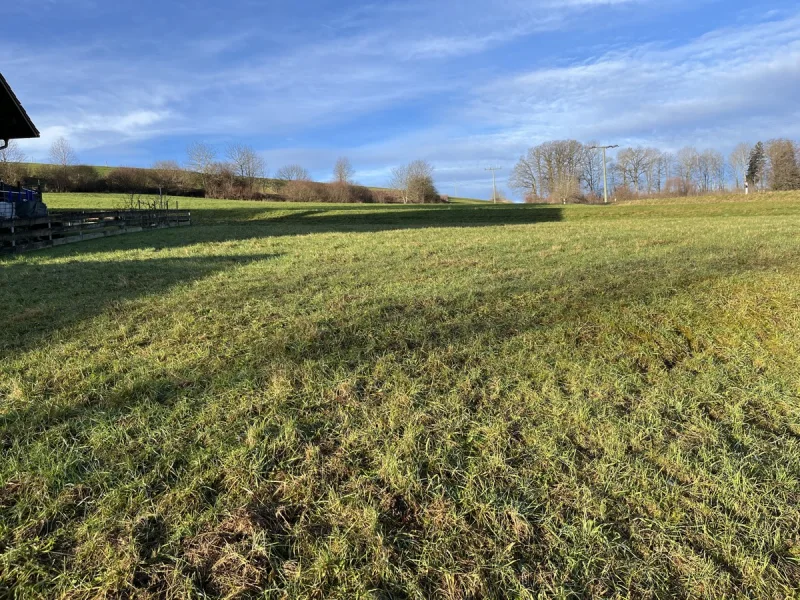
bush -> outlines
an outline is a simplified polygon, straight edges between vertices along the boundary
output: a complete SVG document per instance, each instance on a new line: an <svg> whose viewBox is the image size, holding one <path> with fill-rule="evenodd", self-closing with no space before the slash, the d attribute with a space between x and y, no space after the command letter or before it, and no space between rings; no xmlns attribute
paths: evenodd
<svg viewBox="0 0 800 600"><path fill-rule="evenodd" d="M0 181L1 181L10 186L16 185L19 182L25 182L29 175L29 169L27 165L23 163L0 162Z"/></svg>
<svg viewBox="0 0 800 600"><path fill-rule="evenodd" d="M145 170L126 167L120 167L112 170L106 177L106 183L109 190L114 192L135 193L148 193L149 189L149 179ZM79 192L85 190L75 190Z"/></svg>
<svg viewBox="0 0 800 600"><path fill-rule="evenodd" d="M68 167L70 186L72 191L89 192L89 193L107 191L107 183L96 168L92 166L82 165ZM143 181L145 177L140 177Z"/></svg>
<svg viewBox="0 0 800 600"><path fill-rule="evenodd" d="M375 203L375 197L372 191L367 187L356 185L345 185L347 198L345 202L352 203Z"/></svg>
<svg viewBox="0 0 800 600"><path fill-rule="evenodd" d="M281 190L282 194L286 200L296 202L327 202L331 201L329 192L325 184L310 181L300 180L287 181Z"/></svg>
<svg viewBox="0 0 800 600"><path fill-rule="evenodd" d="M359 203L374 203L389 200L390 194L379 194L363 186L340 183L326 184L302 180L286 181L281 191L282 195L286 201L301 202Z"/></svg>
<svg viewBox="0 0 800 600"><path fill-rule="evenodd" d="M330 201L336 203L355 203L372 202L372 196L370 191L366 188L341 182L328 184Z"/></svg>
<svg viewBox="0 0 800 600"><path fill-rule="evenodd" d="M393 190L373 190L372 195L375 203L384 204L402 204L402 199L399 193Z"/></svg>

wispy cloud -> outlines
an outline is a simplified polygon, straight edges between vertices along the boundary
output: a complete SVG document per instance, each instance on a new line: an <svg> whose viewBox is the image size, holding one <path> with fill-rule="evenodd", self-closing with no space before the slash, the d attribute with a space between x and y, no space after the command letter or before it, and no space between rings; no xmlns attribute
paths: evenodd
<svg viewBox="0 0 800 600"><path fill-rule="evenodd" d="M480 90L464 117L515 133L525 132L532 141L569 136L582 138L613 137L624 140L677 143L701 136L701 132L715 131L708 143L725 144L759 135L789 133L786 129L769 131L763 124L755 126L759 120L776 118L791 130L798 106L792 99L800 96L800 15L788 19L717 31L676 47L651 44L611 53L583 63L562 68L542 69L498 79Z"/></svg>
<svg viewBox="0 0 800 600"><path fill-rule="evenodd" d="M748 18L737 21L735 9L725 28L709 17L708 27L682 26L680 15L717 0L661 2L654 0L505 0L490 7L476 0L415 0L333 5L311 0L290 4L232 0L228 8L201 0L188 8L151 1L88 5L29 0L14 7L0 7L0 17L35 9L46 26L51 17L50 46L32 45L9 36L0 40L3 68L45 136L24 146L33 158L44 158L51 139L65 134L83 154L112 162L135 149L139 162L177 157L188 140L201 138L220 142L241 137L262 150L273 166L299 160L324 177L338 153L350 154L366 183L381 184L391 165L419 157L434 161L442 186L460 181L466 190L486 186L485 164L498 162L509 167L525 148L544 139L569 137L674 146L689 142L724 146L740 139L796 134L800 71L800 15L782 0L760 10L734 0ZM673 30L662 35L658 28L672 16ZM81 16L66 28L57 18L73 18Z"/></svg>

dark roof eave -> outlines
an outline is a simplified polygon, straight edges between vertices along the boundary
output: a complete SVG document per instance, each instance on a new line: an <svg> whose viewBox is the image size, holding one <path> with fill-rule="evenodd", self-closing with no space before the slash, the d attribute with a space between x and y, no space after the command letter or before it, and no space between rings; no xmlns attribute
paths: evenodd
<svg viewBox="0 0 800 600"><path fill-rule="evenodd" d="M2 133L2 123L0 123L0 139L21 139L40 138L40 133L36 127L4 77L0 72L0 93L3 93L17 111L23 122L25 131L15 131L13 136L6 138L2 137L7 134Z"/></svg>

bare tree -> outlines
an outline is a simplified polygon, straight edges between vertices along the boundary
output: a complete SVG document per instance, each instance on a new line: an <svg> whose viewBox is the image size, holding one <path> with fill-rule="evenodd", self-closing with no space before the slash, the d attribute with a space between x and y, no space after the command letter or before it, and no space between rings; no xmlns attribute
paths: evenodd
<svg viewBox="0 0 800 600"><path fill-rule="evenodd" d="M337 161L334 168L333 179L335 183L344 184L352 184L355 172L348 158L344 157L340 157Z"/></svg>
<svg viewBox="0 0 800 600"><path fill-rule="evenodd" d="M711 192L715 189L721 189L724 185L724 178L725 166L724 157L718 152L714 150L708 149L697 155L697 167L696 178L701 191L705 193Z"/></svg>
<svg viewBox="0 0 800 600"><path fill-rule="evenodd" d="M723 154L715 150L710 150L709 157L715 187L717 191L725 191L728 171L728 165Z"/></svg>
<svg viewBox="0 0 800 600"><path fill-rule="evenodd" d="M513 169L509 181L509 187L515 190L522 192L526 198L536 198L538 195L538 188L537 184L538 174L535 159L532 155L534 149L528 150L528 156L521 157Z"/></svg>
<svg viewBox="0 0 800 600"><path fill-rule="evenodd" d="M67 139L63 137L56 139L51 146L49 155L51 163L63 167L73 166L77 161L77 155Z"/></svg>
<svg viewBox="0 0 800 600"><path fill-rule="evenodd" d="M252 147L240 144L233 144L227 147L226 155L230 165L235 175L243 180L251 187L255 184L256 179L264 177L266 169L265 161Z"/></svg>
<svg viewBox="0 0 800 600"><path fill-rule="evenodd" d="M691 147L686 147L678 151L676 156L675 171L676 175L681 183L680 193L687 195L695 188L695 183L699 170L699 154L695 148Z"/></svg>
<svg viewBox="0 0 800 600"><path fill-rule="evenodd" d="M662 152L655 148L645 148L644 168L645 170L644 175L648 194L656 193L661 191L662 163Z"/></svg>
<svg viewBox="0 0 800 600"><path fill-rule="evenodd" d="M517 189L526 190L528 194L534 194L540 197L557 197L559 201L564 202L579 195L585 168L585 147L581 143L574 140L558 140L544 143L529 149L525 157L521 158L512 173L511 184Z"/></svg>
<svg viewBox="0 0 800 600"><path fill-rule="evenodd" d="M69 170L77 161L77 155L67 139L63 137L61 137L54 141L51 146L49 155L50 161L55 167L55 180L58 191L65 191L69 185Z"/></svg>
<svg viewBox="0 0 800 600"><path fill-rule="evenodd" d="M767 161L767 175L769 187L774 190L791 190L800 189L800 168L797 160L795 144L787 139L775 139L768 141L765 148Z"/></svg>
<svg viewBox="0 0 800 600"><path fill-rule="evenodd" d="M433 167L427 161L421 160L417 160L410 163L408 167L409 175L410 197L421 203L433 201L438 197L438 193L435 187L433 179Z"/></svg>
<svg viewBox="0 0 800 600"><path fill-rule="evenodd" d="M628 185L633 186L633 190L637 195L641 190L643 180L650 169L654 156L652 149L648 149L641 146L633 148L627 148L620 150L617 156L617 165L623 180L623 185Z"/></svg>
<svg viewBox="0 0 800 600"><path fill-rule="evenodd" d="M407 204L409 200L409 172L407 164L392 169L389 185L390 188L399 191L403 204Z"/></svg>
<svg viewBox="0 0 800 600"><path fill-rule="evenodd" d="M658 162L659 179L658 182L658 192L660 192L666 187L666 183L672 175L673 167L674 169L675 158L670 152L662 152Z"/></svg>
<svg viewBox="0 0 800 600"><path fill-rule="evenodd" d="M557 173L552 185L551 195L559 200L564 204L577 198L581 195L581 190L580 179L574 175L576 174L563 171Z"/></svg>
<svg viewBox="0 0 800 600"><path fill-rule="evenodd" d="M15 141L11 140L6 148L0 150L0 181L11 184L13 184L23 179L27 172L27 169L23 163L26 161L26 157Z"/></svg>
<svg viewBox="0 0 800 600"><path fill-rule="evenodd" d="M184 186L184 173L178 162L171 160L165 160L154 163L151 169L151 178L153 183L167 193L180 191Z"/></svg>
<svg viewBox="0 0 800 600"><path fill-rule="evenodd" d="M293 164L282 167L277 171L276 176L277 179L287 181L310 181L310 176L308 171L303 167L297 164Z"/></svg>
<svg viewBox="0 0 800 600"><path fill-rule="evenodd" d="M734 177L736 189L742 189L743 185L746 180L752 146L748 143L739 143L733 150L729 158L729 163Z"/></svg>
<svg viewBox="0 0 800 600"><path fill-rule="evenodd" d="M406 165L393 169L389 186L399 192L404 204L411 202L423 203L436 201L439 196L433 181L433 167L427 162L423 160L417 160Z"/></svg>
<svg viewBox="0 0 800 600"><path fill-rule="evenodd" d="M215 150L207 144L201 142L191 143L187 150L188 160L187 166L189 170L197 174L200 178L203 189L207 188L210 178L218 168L215 163L217 155Z"/></svg>
<svg viewBox="0 0 800 600"><path fill-rule="evenodd" d="M584 146L582 160L582 179L587 190L591 195L600 196L603 192L603 167L602 160L603 154L595 149L600 146L600 142L590 142Z"/></svg>

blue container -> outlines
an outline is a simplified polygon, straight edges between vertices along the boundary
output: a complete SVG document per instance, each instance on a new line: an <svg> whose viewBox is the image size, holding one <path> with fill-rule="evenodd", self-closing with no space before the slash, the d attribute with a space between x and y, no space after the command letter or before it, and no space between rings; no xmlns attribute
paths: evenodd
<svg viewBox="0 0 800 600"><path fill-rule="evenodd" d="M0 201L0 220L6 220L14 218L15 212L15 204L11 202Z"/></svg>

